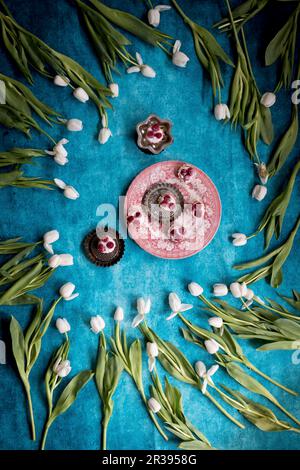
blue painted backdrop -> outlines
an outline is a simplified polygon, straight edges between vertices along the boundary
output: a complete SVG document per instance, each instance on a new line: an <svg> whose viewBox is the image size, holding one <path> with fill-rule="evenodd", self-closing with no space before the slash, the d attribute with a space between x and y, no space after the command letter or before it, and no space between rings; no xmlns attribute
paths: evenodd
<svg viewBox="0 0 300 470"><path fill-rule="evenodd" d="M159 333L183 348L192 362L201 358L210 364L213 360L208 355L183 341L179 332L179 321L165 322L164 318L168 312L167 296L170 291L176 291L184 301L192 301L185 287L191 279L199 282L208 290L214 282L231 282L236 275L231 267L234 263L255 257L263 248L262 236L243 248L237 250L229 243L229 235L236 230L250 233L256 226L270 200L285 180L299 149L295 149L286 166L271 183L267 199L260 204L251 200L249 194L255 182L251 164L243 147L240 134L215 121L211 112L212 107L210 83L195 57L191 35L174 10L162 14L161 28L183 42L182 48L191 58L186 70L174 67L164 53L134 39L132 50L141 52L145 61L155 68L158 76L152 81L137 75L115 77L120 86L120 98L113 101L114 109L109 115L113 137L106 146L100 146L95 139L98 116L92 103L83 105L72 98L68 89L60 89L35 74L34 93L65 115L82 119L85 127L83 133L70 135L69 166L60 167L45 159L27 170L30 174L62 178L77 188L81 198L75 202L65 199L59 191L47 192L34 190L4 189L0 192L1 221L0 238L22 236L27 240L37 240L45 231L56 228L62 235L54 248L59 252L71 252L75 258L74 267L59 269L43 292L46 305L50 303L62 283L73 280L81 296L73 302L59 305L56 315L66 317L72 325L70 357L74 373L94 365L97 349L98 338L89 331L88 323L91 315L100 314L106 319L108 335L113 327L112 316L115 306L120 305L125 309L128 336L134 338L139 334L130 328L137 296L151 296L153 306L148 319L151 326ZM182 159L197 165L213 179L220 193L223 207L221 226L212 243L202 252L190 259L175 261L157 259L144 252L131 240L126 241L126 254L119 264L109 269L97 268L86 259L81 248L82 239L97 223L96 209L102 203L118 204L119 195L124 195L132 179L149 164L166 159ZM100 67L79 21L76 10L69 1L7 0L17 20L52 46L76 59L97 77L101 78ZM299 449L300 437L292 433L263 433L248 423L244 432L228 421L199 392L177 382L182 393L186 414L207 436L215 447L222 449ZM108 445L109 449L156 449L175 448L175 441L165 442L152 426L130 377L124 373L115 396L115 407L109 430ZM49 433L48 449L98 449L100 441L100 404L95 385L91 381L71 409L56 421ZM22 386L15 370L13 358L9 352L7 366L0 366L0 449L36 449L38 444L30 442L26 420L27 414ZM263 56L266 44L288 15L290 5L278 3L276 16L268 9L246 28L250 54L261 91L273 90L276 80L276 68L263 68ZM148 156L139 151L135 143L135 125L152 112L173 120L175 143L159 157ZM243 341L243 346L253 362L266 372L299 391L300 366L292 365L291 352L256 353L254 346ZM39 434L46 415L43 377L46 364L52 352L60 344L61 338L52 324L45 339L39 361L31 376L37 428ZM225 10L223 1L181 1L190 17L209 28ZM16 146L47 147L47 141L33 132L31 143L19 133L0 129L1 151ZM287 294L292 287L299 288L298 267L299 263L298 236L292 256L284 268L284 281L279 292ZM273 109L276 136L280 135L289 118L290 108L289 93L281 92ZM8 320L13 313L24 327L30 318L27 308L10 309L1 308L0 337L7 340ZM298 213L299 187L295 191L286 218L283 236L290 230ZM278 398L299 417L300 402L280 390L269 386ZM142 1L123 2L112 0L106 3L125 8L141 17L146 14ZM1 49L1 71L18 79L23 79ZM277 296L266 283L262 282L254 286L257 294ZM226 37L219 34L218 39L229 53L231 47ZM261 143L259 150L263 160L269 156L269 149ZM230 383L221 370L217 378L218 383ZM146 388L150 378L144 358L144 379ZM230 82L231 70L223 68L226 85ZM50 132L57 138L62 137L62 129L56 127ZM199 310L187 315L196 322L200 321ZM273 27L268 26L270 13Z"/></svg>

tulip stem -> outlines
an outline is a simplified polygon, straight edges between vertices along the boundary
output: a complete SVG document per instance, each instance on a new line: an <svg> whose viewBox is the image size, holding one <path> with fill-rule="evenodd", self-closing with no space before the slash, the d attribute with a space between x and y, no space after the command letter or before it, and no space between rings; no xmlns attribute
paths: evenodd
<svg viewBox="0 0 300 470"><path fill-rule="evenodd" d="M295 396L298 396L298 393L286 387L282 384L273 379L260 370L255 367L252 363L248 362L245 365L251 369L251 370L259 375L271 383L282 389L287 392Z"/></svg>
<svg viewBox="0 0 300 470"><path fill-rule="evenodd" d="M242 429L246 428L245 427L242 423L240 423L237 419L230 415L230 413L226 411L226 409L211 395L210 394L207 390L205 394L217 408L229 419L235 424ZM222 394L225 395L223 392L215 387L214 387L222 397Z"/></svg>
<svg viewBox="0 0 300 470"><path fill-rule="evenodd" d="M41 450L45 450L45 446L48 433L50 427L52 422L51 423L50 417L46 422L44 427L42 439L41 446Z"/></svg>
<svg viewBox="0 0 300 470"><path fill-rule="evenodd" d="M31 387L26 387L26 392L28 403L30 419L31 429L32 440L35 441L36 439L35 425L34 418L33 408L31 395L30 388Z"/></svg>
<svg viewBox="0 0 300 470"><path fill-rule="evenodd" d="M102 425L102 450L107 450L106 445L107 447L107 431L108 423L105 419Z"/></svg>

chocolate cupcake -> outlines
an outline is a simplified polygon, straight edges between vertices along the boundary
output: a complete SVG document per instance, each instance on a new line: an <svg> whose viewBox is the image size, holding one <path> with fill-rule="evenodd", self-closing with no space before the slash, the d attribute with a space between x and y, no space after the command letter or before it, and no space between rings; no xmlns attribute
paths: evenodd
<svg viewBox="0 0 300 470"><path fill-rule="evenodd" d="M107 267L112 266L120 261L123 255L125 250L125 245L124 241L120 236L118 232L112 229L109 228L105 229L99 229L91 231L85 238L83 243L85 252L89 260L98 266Z"/></svg>
<svg viewBox="0 0 300 470"><path fill-rule="evenodd" d="M140 123L136 126L137 134L138 135L137 142L138 147L143 151L147 153L158 154L162 152L166 148L173 143L173 138L171 134L172 123L168 120L161 119L155 115L150 115L146 120Z"/></svg>

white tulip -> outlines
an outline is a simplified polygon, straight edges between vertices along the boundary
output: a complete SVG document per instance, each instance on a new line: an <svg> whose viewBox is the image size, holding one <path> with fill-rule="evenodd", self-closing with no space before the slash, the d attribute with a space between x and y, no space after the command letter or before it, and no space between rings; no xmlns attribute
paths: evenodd
<svg viewBox="0 0 300 470"><path fill-rule="evenodd" d="M107 143L107 142L112 135L112 133L110 129L108 128L101 128L101 129L99 133L98 140L100 144L103 144Z"/></svg>
<svg viewBox="0 0 300 470"><path fill-rule="evenodd" d="M56 321L56 328L58 329L59 333L64 334L70 331L71 329L69 322L64 318L58 318Z"/></svg>
<svg viewBox="0 0 300 470"><path fill-rule="evenodd" d="M196 297L201 296L203 292L203 288L197 283L196 282L192 282L188 284L188 289L191 294L192 295Z"/></svg>
<svg viewBox="0 0 300 470"><path fill-rule="evenodd" d="M176 293L173 292L169 294L169 305L172 311L172 313L167 317L167 321L172 319L180 313L188 310L193 308L194 307L190 304L183 304Z"/></svg>
<svg viewBox="0 0 300 470"><path fill-rule="evenodd" d="M54 84L61 87L67 87L69 85L70 81L70 79L66 77L58 75L57 74L54 78Z"/></svg>
<svg viewBox="0 0 300 470"><path fill-rule="evenodd" d="M46 150L45 149L45 153L54 157L54 161L58 164L60 165L64 165L69 162L68 161L67 157L68 153L64 146L65 145L69 142L67 139L63 138L53 147L52 151Z"/></svg>
<svg viewBox="0 0 300 470"><path fill-rule="evenodd" d="M267 193L267 187L265 186L259 185L255 185L252 192L252 198L256 199L258 201L262 201L265 197Z"/></svg>
<svg viewBox="0 0 300 470"><path fill-rule="evenodd" d="M153 78L156 76L156 72L149 66L143 63L143 61L141 55L138 53L136 53L137 65L129 67L127 70L127 73L131 74L132 73L136 73L141 72L143 76L147 77L148 78Z"/></svg>
<svg viewBox="0 0 300 470"><path fill-rule="evenodd" d="M79 293L73 293L76 287L73 283L69 282L65 284L60 288L59 292L61 296L64 300L69 301L74 299L79 296Z"/></svg>
<svg viewBox="0 0 300 470"><path fill-rule="evenodd" d="M73 96L78 100L83 103L87 102L89 100L89 96L85 90L83 88L79 87L73 91Z"/></svg>
<svg viewBox="0 0 300 470"><path fill-rule="evenodd" d="M109 83L109 88L112 93L112 98L117 98L119 95L119 85L116 83L111 83L110 85Z"/></svg>
<svg viewBox="0 0 300 470"><path fill-rule="evenodd" d="M218 297L226 296L228 293L228 288L225 284L219 283L217 283L213 285L213 294Z"/></svg>
<svg viewBox="0 0 300 470"><path fill-rule="evenodd" d="M149 313L151 308L151 299L149 298L143 299L145 298L138 298L137 303L137 309L138 313L144 315Z"/></svg>
<svg viewBox="0 0 300 470"><path fill-rule="evenodd" d="M223 319L219 317L215 316L208 319L208 321L209 325L215 328L219 328L218 329L222 328L223 324Z"/></svg>
<svg viewBox="0 0 300 470"><path fill-rule="evenodd" d="M208 384L213 385L214 383L212 377L217 371L219 369L219 365L216 364L209 368L207 372L205 364L201 361L197 361L195 365L195 370L197 374L200 378L204 379L203 382L201 390L203 394L205 394L207 389Z"/></svg>
<svg viewBox="0 0 300 470"><path fill-rule="evenodd" d="M267 108L271 107L275 104L276 100L276 96L274 93L270 92L267 92L263 94L260 101L263 106Z"/></svg>
<svg viewBox="0 0 300 470"><path fill-rule="evenodd" d="M171 6L165 5L158 5L154 8L151 8L148 12L147 18L148 16L148 22L151 26L156 27L160 24L160 12L169 10L170 8L171 10Z"/></svg>
<svg viewBox="0 0 300 470"><path fill-rule="evenodd" d="M266 164L263 162L259 164L256 164L257 168L258 175L262 184L264 185L265 184L268 182L269 175Z"/></svg>
<svg viewBox="0 0 300 470"><path fill-rule="evenodd" d="M64 146L65 145L70 142L67 140L69 139L62 138L64 139L59 140L57 144L53 147L53 150L54 154L58 154L62 155L66 157L68 154L68 153Z"/></svg>
<svg viewBox="0 0 300 470"><path fill-rule="evenodd" d="M230 112L228 106L225 104L219 103L221 104L217 104L214 109L214 113L215 119L219 121L220 120L230 119Z"/></svg>
<svg viewBox="0 0 300 470"><path fill-rule="evenodd" d="M80 196L76 189L72 186L68 185L63 181L59 179L55 178L54 181L54 182L56 185L57 186L64 191L64 196L69 199L74 200L75 200L80 197Z"/></svg>
<svg viewBox="0 0 300 470"><path fill-rule="evenodd" d="M155 398L151 397L148 401L148 406L150 410L154 413L158 413L160 411L161 407L161 406L157 400Z"/></svg>
<svg viewBox="0 0 300 470"><path fill-rule="evenodd" d="M248 288L247 289L247 290L244 296L245 299L250 301L251 300L253 299L254 295L254 293L252 289Z"/></svg>
<svg viewBox="0 0 300 470"><path fill-rule="evenodd" d="M186 67L187 62L190 60L188 56L182 52L180 51L181 45L181 41L177 40L176 40L173 47L173 51L172 60L173 64L179 67Z"/></svg>
<svg viewBox="0 0 300 470"><path fill-rule="evenodd" d="M247 285L244 283L241 284L237 282L235 282L230 284L230 290L232 295L236 298L240 298L245 296L247 292Z"/></svg>
<svg viewBox="0 0 300 470"><path fill-rule="evenodd" d="M158 355L159 354L158 347L156 343L147 342L147 347L146 345L148 357L148 368L150 372L152 372L154 368L155 364L155 359Z"/></svg>
<svg viewBox="0 0 300 470"><path fill-rule="evenodd" d="M83 123L81 120L73 118L66 121L66 126L69 131L76 132L82 131L83 127Z"/></svg>
<svg viewBox="0 0 300 470"><path fill-rule="evenodd" d="M138 315L133 319L132 326L134 328L138 326L143 320L144 322L145 315L149 313L150 311L151 306L151 302L150 298L145 299L140 297L137 301L137 307Z"/></svg>
<svg viewBox="0 0 300 470"><path fill-rule="evenodd" d="M147 353L149 357L157 357L159 352L157 344L154 342L147 342L147 346L146 344L147 349Z"/></svg>
<svg viewBox="0 0 300 470"><path fill-rule="evenodd" d="M123 321L124 317L124 312L123 310L119 305L115 311L114 316L114 320L119 322Z"/></svg>
<svg viewBox="0 0 300 470"><path fill-rule="evenodd" d="M237 247L246 245L248 240L247 236L245 234L241 233L233 233L232 236L232 244Z"/></svg>
<svg viewBox="0 0 300 470"><path fill-rule="evenodd" d="M71 371L72 369L69 360L61 360L61 358L59 358L55 363L53 367L53 371L60 377L63 378L67 376Z"/></svg>
<svg viewBox="0 0 300 470"><path fill-rule="evenodd" d="M61 255L56 254L51 257L50 258L48 261L49 266L53 269L57 268L59 266L70 266L74 264L73 256L69 254L59 254Z"/></svg>
<svg viewBox="0 0 300 470"><path fill-rule="evenodd" d="M51 256L48 261L48 265L53 269L58 268L56 267L60 266L60 256L56 254L52 256Z"/></svg>
<svg viewBox="0 0 300 470"><path fill-rule="evenodd" d="M111 131L108 127L107 115L106 117L105 113L102 117L102 126L103 126L99 133L98 140L100 144L105 144L109 139L112 135Z"/></svg>
<svg viewBox="0 0 300 470"><path fill-rule="evenodd" d="M53 251L52 244L59 239L59 232L56 230L51 230L53 231L46 232L43 236L43 245L45 250L51 254L55 253Z"/></svg>
<svg viewBox="0 0 300 470"><path fill-rule="evenodd" d="M205 364L201 361L197 361L195 364L195 367L194 367L197 374L200 378L203 378L206 373L206 368Z"/></svg>
<svg viewBox="0 0 300 470"><path fill-rule="evenodd" d="M90 322L91 329L93 333L97 334L101 332L105 327L105 322L101 316L99 315L91 317Z"/></svg>
<svg viewBox="0 0 300 470"><path fill-rule="evenodd" d="M213 339L208 339L210 340L205 340L204 343L206 349L208 353L213 355L214 354L219 351L220 345Z"/></svg>

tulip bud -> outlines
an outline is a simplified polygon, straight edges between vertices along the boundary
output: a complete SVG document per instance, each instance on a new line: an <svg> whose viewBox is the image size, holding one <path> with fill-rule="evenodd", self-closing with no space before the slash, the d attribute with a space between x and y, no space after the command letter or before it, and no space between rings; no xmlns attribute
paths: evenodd
<svg viewBox="0 0 300 470"><path fill-rule="evenodd" d="M265 186L259 185L255 185L252 192L252 198L256 199L258 201L262 201L265 197L267 193L267 187Z"/></svg>
<svg viewBox="0 0 300 470"><path fill-rule="evenodd" d="M171 309L173 312L177 312L179 311L181 306L181 302L177 294L172 292L172 293L169 294L169 305Z"/></svg>
<svg viewBox="0 0 300 470"><path fill-rule="evenodd" d="M61 358L59 358L56 362L53 367L53 372L56 373L59 377L63 378L67 376L71 371L70 361L68 360L61 360Z"/></svg>
<svg viewBox="0 0 300 470"><path fill-rule="evenodd" d="M59 333L64 334L70 331L71 329L69 322L64 318L58 318L56 321L56 328L58 329Z"/></svg>
<svg viewBox="0 0 300 470"><path fill-rule="evenodd" d="M228 106L225 104L217 104L214 109L214 113L215 119L219 121L220 120L230 119L230 112Z"/></svg>
<svg viewBox="0 0 300 470"><path fill-rule="evenodd" d="M70 79L66 77L58 75L57 74L54 78L54 84L61 87L67 87L69 85L70 81Z"/></svg>
<svg viewBox="0 0 300 470"><path fill-rule="evenodd" d="M111 98L115 98L119 96L119 85L116 83L113 83L109 84L109 89L111 90L112 94Z"/></svg>
<svg viewBox="0 0 300 470"><path fill-rule="evenodd" d="M188 289L190 293L190 294L196 297L201 296L203 292L203 288L197 283L196 282L192 282L188 284Z"/></svg>
<svg viewBox="0 0 300 470"><path fill-rule="evenodd" d="M147 353L149 357L157 357L159 353L157 344L155 342L151 343L152 342L147 342Z"/></svg>
<svg viewBox="0 0 300 470"><path fill-rule="evenodd" d="M48 265L53 269L54 269L61 265L59 264L61 263L60 256L56 254L52 256L51 256L48 261Z"/></svg>
<svg viewBox="0 0 300 470"><path fill-rule="evenodd" d="M275 104L276 100L276 96L274 93L270 92L267 92L263 94L260 101L263 106L267 108L271 107Z"/></svg>
<svg viewBox="0 0 300 470"><path fill-rule="evenodd" d="M149 313L151 308L151 299L149 298L143 299L145 298L138 298L137 303L137 310L140 315L144 315Z"/></svg>
<svg viewBox="0 0 300 470"><path fill-rule="evenodd" d="M153 68L148 65L144 64L143 64L140 69L143 76L147 78L154 78L156 77L156 73Z"/></svg>
<svg viewBox="0 0 300 470"><path fill-rule="evenodd" d="M82 131L83 127L83 124L81 120L73 118L74 119L70 119L66 122L66 126L69 131L76 132Z"/></svg>
<svg viewBox="0 0 300 470"><path fill-rule="evenodd" d="M147 14L148 19L148 23L154 27L156 27L159 25L160 21L160 13L157 9L153 8L148 11L148 16Z"/></svg>
<svg viewBox="0 0 300 470"><path fill-rule="evenodd" d="M83 88L79 87L73 91L73 96L78 100L83 103L87 102L89 99L89 97L87 93Z"/></svg>
<svg viewBox="0 0 300 470"><path fill-rule="evenodd" d="M219 351L220 345L213 339L208 339L210 340L205 340L204 343L206 349L209 354L214 354Z"/></svg>
<svg viewBox="0 0 300 470"><path fill-rule="evenodd" d="M213 285L213 294L218 297L226 296L228 293L228 289L226 285L224 284L218 283Z"/></svg>
<svg viewBox="0 0 300 470"><path fill-rule="evenodd" d="M244 297L247 291L247 287L245 283L239 284L241 283L235 282L231 284L230 285L230 290L233 296L233 297L238 298Z"/></svg>
<svg viewBox="0 0 300 470"><path fill-rule="evenodd" d="M205 364L201 361L197 361L195 364L195 370L197 374L200 378L203 378L205 376L206 372L206 368Z"/></svg>
<svg viewBox="0 0 300 470"><path fill-rule="evenodd" d="M182 52L180 50L181 45L181 41L177 40L176 40L174 45L173 48L173 53L172 60L173 64L177 66L182 68L186 67L187 62L190 60L188 56Z"/></svg>
<svg viewBox="0 0 300 470"><path fill-rule="evenodd" d="M158 401L154 398L153 397L148 400L148 406L150 410L154 413L158 413L160 411L161 407L161 406Z"/></svg>
<svg viewBox="0 0 300 470"><path fill-rule="evenodd" d="M124 317L124 312L122 308L118 306L116 310L115 311L114 316L114 320L119 322L123 321Z"/></svg>
<svg viewBox="0 0 300 470"><path fill-rule="evenodd" d="M257 164L257 169L260 180L262 184L266 184L268 180L269 176L269 174L265 163L259 163L261 164Z"/></svg>
<svg viewBox="0 0 300 470"><path fill-rule="evenodd" d="M98 315L97 316L91 317L90 322L91 329L93 333L97 334L101 332L105 327L105 323L102 317Z"/></svg>
<svg viewBox="0 0 300 470"><path fill-rule="evenodd" d="M246 235L242 233L233 233L232 236L232 244L237 247L246 245L248 240Z"/></svg>
<svg viewBox="0 0 300 470"><path fill-rule="evenodd" d="M110 129L106 127L103 128L102 127L99 133L98 140L100 144L105 144L109 139L112 135L112 133Z"/></svg>
<svg viewBox="0 0 300 470"><path fill-rule="evenodd" d="M76 287L73 283L69 282L68 282L61 287L59 291L60 295L65 299L63 300L69 301L74 299L79 296L79 293L77 293L73 294L74 291Z"/></svg>
<svg viewBox="0 0 300 470"><path fill-rule="evenodd" d="M221 328L223 325L223 319L219 317L215 316L208 319L208 321L209 325L215 328Z"/></svg>
<svg viewBox="0 0 300 470"><path fill-rule="evenodd" d="M80 195L74 187L70 186L66 186L65 190L64 191L64 196L69 199L74 200L78 199L80 196Z"/></svg>
<svg viewBox="0 0 300 470"><path fill-rule="evenodd" d="M53 252L52 243L53 243L59 239L59 232L56 230L51 230L53 231L46 232L43 237L43 241L44 243L43 245L46 251L47 251L51 254L53 254Z"/></svg>

